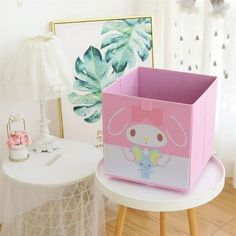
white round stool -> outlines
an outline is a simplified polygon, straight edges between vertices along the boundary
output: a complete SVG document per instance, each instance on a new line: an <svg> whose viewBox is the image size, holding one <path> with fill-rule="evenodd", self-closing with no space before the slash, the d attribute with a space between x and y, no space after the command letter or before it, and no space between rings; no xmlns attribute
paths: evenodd
<svg viewBox="0 0 236 236"><path fill-rule="evenodd" d="M162 236L166 235L165 220L165 212L183 210L187 210L189 222L190 232L191 236L197 236L197 225L195 212L195 208L204 204L210 201L220 194L224 186L225 172L223 164L216 157L212 157L209 162L200 178L192 190L186 193L185 193L148 186L131 182L114 179L104 175L103 166L103 160L99 164L96 173L96 182L103 194L111 200L119 204L115 234L117 236L122 235L122 231L125 219L127 207L146 211L155 211L160 212L160 235Z"/></svg>

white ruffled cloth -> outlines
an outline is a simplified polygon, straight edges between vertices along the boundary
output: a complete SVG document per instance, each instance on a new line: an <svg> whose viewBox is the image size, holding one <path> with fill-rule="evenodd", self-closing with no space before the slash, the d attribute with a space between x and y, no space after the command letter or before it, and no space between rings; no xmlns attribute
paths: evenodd
<svg viewBox="0 0 236 236"><path fill-rule="evenodd" d="M72 90L74 78L72 65L68 60L62 48L62 46L58 38L50 32L49 34L30 37L23 41L19 47L17 55L7 68L2 82L7 86L9 92L17 98L34 98L44 100L44 101L57 98L64 94L68 94Z"/></svg>

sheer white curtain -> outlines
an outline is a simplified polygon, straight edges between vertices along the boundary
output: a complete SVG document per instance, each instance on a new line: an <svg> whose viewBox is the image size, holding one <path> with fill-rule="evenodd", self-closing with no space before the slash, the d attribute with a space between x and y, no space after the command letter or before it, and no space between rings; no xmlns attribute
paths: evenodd
<svg viewBox="0 0 236 236"><path fill-rule="evenodd" d="M227 176L233 176L233 164L236 159L236 25L236 0L226 0L225 3L229 4L229 8L224 11L217 12L213 10L210 0L196 0L194 7L184 7L178 2L190 2L187 0L180 1L170 0L154 0L144 1L140 0L138 6L136 5L137 14L149 14L154 15L155 51L156 66L170 69L209 74L218 76L218 97L216 123L215 148L215 152L225 165Z"/></svg>

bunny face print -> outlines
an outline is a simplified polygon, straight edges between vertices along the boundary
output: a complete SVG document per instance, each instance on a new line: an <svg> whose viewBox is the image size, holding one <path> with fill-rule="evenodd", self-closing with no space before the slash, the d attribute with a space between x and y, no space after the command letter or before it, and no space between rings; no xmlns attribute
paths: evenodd
<svg viewBox="0 0 236 236"><path fill-rule="evenodd" d="M185 130L185 126L189 126L188 122L183 123L182 116L184 120L184 118L181 113L182 111L178 111L178 119L176 116L169 113L164 113L162 109L158 109L154 110L155 117L152 113L152 111L140 111L137 115L136 109L131 106L132 109L125 108L116 109L109 118L105 117L104 122L104 127L106 127L104 131L104 143L110 143L117 144L124 147L130 147L131 143L149 147L154 147L160 149L163 153L167 153L182 156L188 155L189 151L188 146L188 135ZM140 115L138 120L138 114ZM110 109L113 110L112 106Z"/></svg>
<svg viewBox="0 0 236 236"><path fill-rule="evenodd" d="M135 144L142 145L140 146L155 147L161 147L167 144L167 137L165 133L159 129L153 126L145 124L138 124L136 125L130 126L126 131L126 136L129 141Z"/></svg>

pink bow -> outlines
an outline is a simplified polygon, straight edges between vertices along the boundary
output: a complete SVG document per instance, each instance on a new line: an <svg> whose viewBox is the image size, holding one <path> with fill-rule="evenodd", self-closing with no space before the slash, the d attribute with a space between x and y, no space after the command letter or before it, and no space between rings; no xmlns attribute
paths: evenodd
<svg viewBox="0 0 236 236"><path fill-rule="evenodd" d="M153 124L160 125L162 124L162 119L163 115L162 110L158 109L150 110L152 111L146 110L141 110L140 107L136 106L132 106L131 109L131 118L133 122L140 122L144 120L150 120Z"/></svg>

